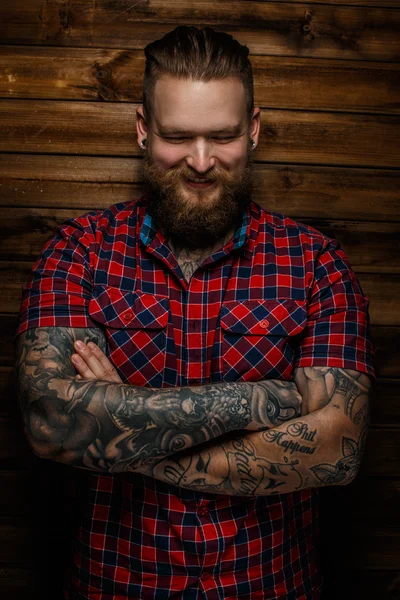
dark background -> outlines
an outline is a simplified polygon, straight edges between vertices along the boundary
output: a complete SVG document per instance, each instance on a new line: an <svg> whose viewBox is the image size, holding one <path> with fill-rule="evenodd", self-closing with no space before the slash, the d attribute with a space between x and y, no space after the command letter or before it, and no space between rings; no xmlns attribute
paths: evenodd
<svg viewBox="0 0 400 600"><path fill-rule="evenodd" d="M13 384L14 342L22 285L28 280L30 269L59 222L90 210L140 196L140 150L136 144L135 111L141 100L145 45L179 25L209 26L230 33L249 47L255 80L255 103L262 108L262 128L259 145L254 153L254 199L267 209L283 212L340 240L370 301L372 332L376 348L377 383L370 432L362 470L352 485L322 489L323 562L328 583L326 599L373 600L400 599L400 440L399 363L400 303L400 192L400 77L400 13L398 0L364 0L325 2L222 0L211 2L199 0L95 0L2 0L0 7L0 207L0 389L0 597L9 600L60 600L62 571L78 507L72 493L86 472L38 459L30 451L22 433Z"/></svg>

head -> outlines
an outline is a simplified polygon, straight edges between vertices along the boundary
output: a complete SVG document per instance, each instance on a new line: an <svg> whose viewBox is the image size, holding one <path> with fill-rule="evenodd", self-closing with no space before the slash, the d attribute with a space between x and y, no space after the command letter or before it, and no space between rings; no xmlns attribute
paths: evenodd
<svg viewBox="0 0 400 600"><path fill-rule="evenodd" d="M146 61L142 106L138 107L136 123L139 147L144 151L143 176L149 211L155 218L158 227L169 237L184 245L196 248L212 245L236 226L244 209L251 200L252 168L252 153L258 142L260 123L260 108L254 108L252 67L247 57L249 51L231 36L207 27L201 30L194 27L181 26L145 47ZM201 178L211 181L209 187L197 187L190 184L189 180Z"/></svg>

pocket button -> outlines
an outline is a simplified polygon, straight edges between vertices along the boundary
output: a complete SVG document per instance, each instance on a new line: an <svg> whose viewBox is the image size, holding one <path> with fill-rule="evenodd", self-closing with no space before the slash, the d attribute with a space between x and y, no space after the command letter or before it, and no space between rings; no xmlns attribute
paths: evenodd
<svg viewBox="0 0 400 600"><path fill-rule="evenodd" d="M269 321L265 319L263 320L261 320L259 324L262 328L267 328L269 325Z"/></svg>
<svg viewBox="0 0 400 600"><path fill-rule="evenodd" d="M133 317L133 312L131 311L126 311L122 316L123 320L127 322L131 320Z"/></svg>

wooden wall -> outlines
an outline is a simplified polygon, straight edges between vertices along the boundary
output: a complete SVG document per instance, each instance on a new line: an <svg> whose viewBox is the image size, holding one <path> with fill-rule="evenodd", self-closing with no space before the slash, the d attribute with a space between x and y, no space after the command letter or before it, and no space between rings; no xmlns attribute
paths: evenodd
<svg viewBox="0 0 400 600"><path fill-rule="evenodd" d="M0 596L9 600L59 600L63 556L68 555L68 536L74 512L68 494L78 471L37 459L30 452L21 432L12 379L13 343L22 284L27 280L30 268L57 224L71 216L141 195L140 150L136 144L135 109L141 98L145 45L180 24L212 27L229 32L249 47L254 68L256 105L262 107L262 132L254 158L255 200L265 207L309 223L341 241L371 303L370 310L378 376L370 435L361 474L349 487L323 489L324 565L329 584L326 599L400 599L400 461L399 344L400 326L400 186L399 2L395 0L344 0L323 2L220 0L213 2L198 0L96 0L3 0L0 7L0 155L1 189L0 262L1 284L0 307L0 430Z"/></svg>

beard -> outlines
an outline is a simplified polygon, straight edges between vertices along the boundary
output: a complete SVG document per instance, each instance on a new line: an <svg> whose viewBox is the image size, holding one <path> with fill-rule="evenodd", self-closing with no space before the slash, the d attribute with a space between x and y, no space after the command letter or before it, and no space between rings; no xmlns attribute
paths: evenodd
<svg viewBox="0 0 400 600"><path fill-rule="evenodd" d="M211 189L191 190L184 182L186 178L193 178L199 175L185 165L165 170L154 164L149 153L145 154L143 161L143 172L145 200L149 214L154 218L157 226L167 238L171 238L177 244L192 249L205 248L215 244L234 227L238 225L244 210L252 200L252 157L248 150L245 168L239 175L231 175L224 170L215 169L203 176L216 181Z"/></svg>

